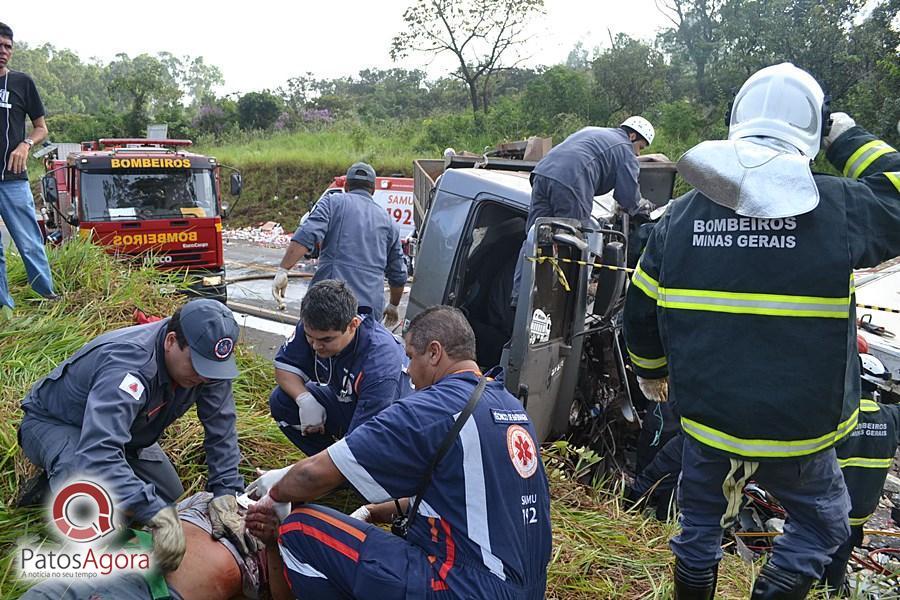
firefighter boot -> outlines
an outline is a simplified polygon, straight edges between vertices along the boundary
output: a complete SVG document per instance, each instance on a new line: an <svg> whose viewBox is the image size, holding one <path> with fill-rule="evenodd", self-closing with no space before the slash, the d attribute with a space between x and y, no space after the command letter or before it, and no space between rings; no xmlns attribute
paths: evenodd
<svg viewBox="0 0 900 600"><path fill-rule="evenodd" d="M41 469L39 473L33 476L23 483L20 488L19 493L14 503L14 508L21 508L38 506L44 504L49 496L50 490L49 481L45 470Z"/></svg>
<svg viewBox="0 0 900 600"><path fill-rule="evenodd" d="M675 600L714 600L717 578L717 565L709 569L692 569L683 564L680 560L676 559L674 580L675 588Z"/></svg>
<svg viewBox="0 0 900 600"><path fill-rule="evenodd" d="M768 562L761 571L754 584L750 600L802 600L806 597L815 579L798 573L781 569Z"/></svg>

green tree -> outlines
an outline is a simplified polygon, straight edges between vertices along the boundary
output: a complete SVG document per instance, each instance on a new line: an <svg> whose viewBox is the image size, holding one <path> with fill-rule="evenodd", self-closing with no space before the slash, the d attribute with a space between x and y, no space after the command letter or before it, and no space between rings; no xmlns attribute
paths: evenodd
<svg viewBox="0 0 900 600"><path fill-rule="evenodd" d="M585 121L589 118L591 111L591 83L589 74L560 64L546 70L529 83L524 93L523 102L529 127L532 132L549 133L555 129L557 121L564 115L574 115Z"/></svg>
<svg viewBox="0 0 900 600"><path fill-rule="evenodd" d="M150 120L158 109L165 108L169 109L181 99L182 94L175 75L171 73L165 62L169 58L164 54L162 59L145 54L140 55L132 59L125 53L119 55L108 65L108 88L111 93L121 99L128 107L125 119L125 126L128 135L137 136L143 135Z"/></svg>
<svg viewBox="0 0 900 600"><path fill-rule="evenodd" d="M515 65L521 45L527 40L526 27L531 18L543 11L543 0L416 0L402 15L407 27L393 38L390 51L392 59L398 60L412 53L421 53L434 56L450 53L459 65L454 75L466 85L473 114L479 121L479 110L487 113L492 82L499 71Z"/></svg>
<svg viewBox="0 0 900 600"><path fill-rule="evenodd" d="M261 92L252 92L242 95L238 101L238 108L239 122L242 129L247 130L263 130L272 128L282 111L282 103L279 97L267 91Z"/></svg>
<svg viewBox="0 0 900 600"><path fill-rule="evenodd" d="M590 116L595 122L606 123L610 118L645 113L648 109L668 96L667 81L668 67L661 52L646 44L620 33L613 41L612 47L598 55L592 62L592 70L594 81L592 93L593 102Z"/></svg>

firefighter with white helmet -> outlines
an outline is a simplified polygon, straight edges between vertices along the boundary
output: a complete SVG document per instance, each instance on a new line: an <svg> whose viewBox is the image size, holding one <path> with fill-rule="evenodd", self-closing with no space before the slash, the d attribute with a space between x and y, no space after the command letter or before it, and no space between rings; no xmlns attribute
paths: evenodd
<svg viewBox="0 0 900 600"><path fill-rule="evenodd" d="M723 530L738 512L743 484L751 477L780 499L789 515L782 535L775 539L773 554L755 582L751 598L803 598L849 533L850 502L833 446L853 431L860 415L860 374L856 344L853 270L878 264L900 254L900 154L841 114L830 115L826 96L812 76L787 62L758 71L743 84L730 111L728 140L703 142L688 151L677 163L679 173L696 189L673 201L651 235L628 289L624 317L626 343L641 389L650 400L677 402L685 436L679 497L682 531L670 544L676 557L675 597L680 600L713 598ZM824 140L828 159L844 176L814 175L809 167Z"/></svg>
<svg viewBox="0 0 900 600"><path fill-rule="evenodd" d="M651 144L655 136L654 128L648 120L639 116L631 116L617 128L586 127L571 135L549 152L535 167L530 178L532 187L531 200L526 226L526 233L540 217L570 218L588 224L595 197L614 191L613 196L620 206L630 214L638 212L641 197L638 182L640 152ZM523 245L514 277L512 303L516 305L525 245Z"/></svg>

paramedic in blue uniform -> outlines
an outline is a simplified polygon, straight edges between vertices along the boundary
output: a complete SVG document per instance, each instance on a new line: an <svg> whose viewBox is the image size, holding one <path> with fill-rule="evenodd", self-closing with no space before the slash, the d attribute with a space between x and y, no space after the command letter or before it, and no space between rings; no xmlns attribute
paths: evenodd
<svg viewBox="0 0 900 600"><path fill-rule="evenodd" d="M323 280L310 287L301 304L301 318L292 336L279 350L274 361L277 386L271 393L269 401L271 414L290 441L310 457L316 454L412 390L406 368L408 361L404 355L402 343L375 318L370 307L357 307L357 300L347 284L341 281Z"/></svg>
<svg viewBox="0 0 900 600"><path fill-rule="evenodd" d="M321 245L318 266L311 283L328 279L345 280L362 306L371 307L373 316L380 320L383 316L386 326L393 327L399 320L398 308L407 279L407 270L396 225L391 217L373 198L376 180L375 170L367 163L355 163L347 170L345 192L332 194L321 198L315 205L307 220L297 229L279 267L279 271L273 281L273 295L281 308L284 302L290 269L317 245ZM384 282L386 276L390 290L389 306L384 307Z"/></svg>
<svg viewBox="0 0 900 600"><path fill-rule="evenodd" d="M522 407L498 379L489 379L479 402L435 470L405 540L365 521L389 521L395 508L392 498L407 499L418 491L433 458L472 395L481 375L475 360L475 337L464 315L456 308L438 305L414 317L406 337L406 352L410 358L410 373L418 391L397 402L323 452L280 471L267 473L249 487L264 496L247 514L247 529L280 553L289 586L297 598L442 598L543 599L551 544L548 485L533 427ZM317 505L305 505L348 480L372 503L354 513L360 520ZM275 513L291 501L294 511L279 526ZM486 374L498 378L499 369Z"/></svg>
<svg viewBox="0 0 900 600"><path fill-rule="evenodd" d="M568 137L538 162L530 177L532 187L530 207L526 223L526 235L538 218L551 217L573 219L588 225L594 203L594 197L608 193L614 189L614 197L618 204L631 215L638 210L641 198L638 180L639 172L638 154L652 143L656 132L649 121L639 116L631 116L617 128L586 127ZM513 281L512 304L517 304L519 284L527 239L523 244Z"/></svg>
<svg viewBox="0 0 900 600"><path fill-rule="evenodd" d="M677 402L684 437L682 471L678 493L682 530L670 543L676 558L674 596L680 600L713 598L723 532L737 514L744 485L750 477L779 499L788 513L783 535L774 540L774 552L755 580L751 599L803 599L849 533L850 501L833 446L855 429L860 412L860 376L856 337L854 269L873 266L900 255L900 153L860 127L845 113L830 114L825 93L811 75L787 62L760 70L743 83L730 112L729 140L706 141L688 151L677 163L679 174L696 189L670 203L664 217L656 224L631 281L624 310L625 339L641 389L649 400ZM844 176L813 174L811 165L824 139L827 158ZM782 348L802 348L802 352L784 353Z"/></svg>
<svg viewBox="0 0 900 600"><path fill-rule="evenodd" d="M235 408L231 382L238 374L233 353L239 330L230 310L216 300L198 299L181 306L171 317L153 323L116 330L95 338L32 387L21 404L25 414L19 429L19 441L27 458L44 469L54 493L74 478L87 478L102 484L113 499L118 514L154 529L154 556L165 572L176 569L184 554L185 542L174 503L185 491L174 468L157 442L165 429L194 405L205 432L204 447L209 473L207 487L215 496L209 507L215 535L233 537L243 548L235 494L244 488L238 469L240 454L237 441Z"/></svg>

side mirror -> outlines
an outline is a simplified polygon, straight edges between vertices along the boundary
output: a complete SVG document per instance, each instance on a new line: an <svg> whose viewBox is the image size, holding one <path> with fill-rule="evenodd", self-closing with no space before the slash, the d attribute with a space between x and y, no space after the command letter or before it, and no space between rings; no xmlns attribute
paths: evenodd
<svg viewBox="0 0 900 600"><path fill-rule="evenodd" d="M233 196L240 196L242 189L242 175L238 172L232 172L230 176L230 194Z"/></svg>
<svg viewBox="0 0 900 600"><path fill-rule="evenodd" d="M57 206L59 205L59 195L57 182L54 174L48 174L43 177L41 181L43 197L45 201Z"/></svg>

